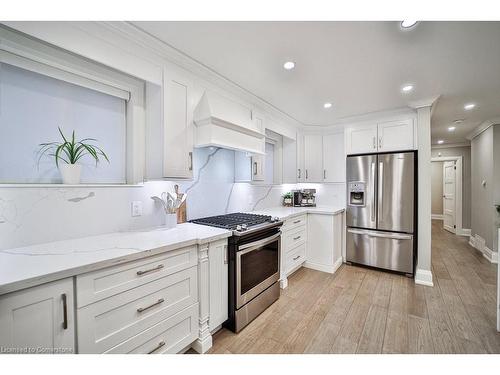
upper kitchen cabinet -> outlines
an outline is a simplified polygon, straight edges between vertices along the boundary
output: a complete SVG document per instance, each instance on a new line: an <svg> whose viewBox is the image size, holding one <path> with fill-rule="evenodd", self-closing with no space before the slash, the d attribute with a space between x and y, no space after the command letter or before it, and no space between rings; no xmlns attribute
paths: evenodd
<svg viewBox="0 0 500 375"><path fill-rule="evenodd" d="M404 119L402 120L374 123L359 126L347 127L345 133L346 154L358 154L382 152L411 150L415 149L415 144L414 123L413 119Z"/></svg>
<svg viewBox="0 0 500 375"><path fill-rule="evenodd" d="M323 144L322 135L318 134L304 134L304 160L305 176L304 182L323 182Z"/></svg>
<svg viewBox="0 0 500 375"><path fill-rule="evenodd" d="M164 68L163 87L163 146L164 150L163 155L163 177L176 178L184 178L189 179L193 177L193 107L191 91L193 87L193 83L189 75L178 69L169 68Z"/></svg>
<svg viewBox="0 0 500 375"><path fill-rule="evenodd" d="M344 149L344 132L338 132L340 133L327 134L323 136L323 182L335 183L336 182L345 182L345 171L346 163Z"/></svg>

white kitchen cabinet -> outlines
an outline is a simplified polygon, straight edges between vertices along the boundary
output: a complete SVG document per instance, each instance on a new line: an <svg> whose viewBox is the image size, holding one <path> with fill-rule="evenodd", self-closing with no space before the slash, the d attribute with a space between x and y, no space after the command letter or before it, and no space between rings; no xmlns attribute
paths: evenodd
<svg viewBox="0 0 500 375"><path fill-rule="evenodd" d="M414 138L413 119L405 119L405 120L385 122L378 124L378 152L397 151L410 150L414 148Z"/></svg>
<svg viewBox="0 0 500 375"><path fill-rule="evenodd" d="M33 353L74 353L75 349L74 326L74 311L73 280L68 278L0 296L0 347L6 348L34 350Z"/></svg>
<svg viewBox="0 0 500 375"><path fill-rule="evenodd" d="M304 151L304 135L302 134L297 134L297 169L296 173L297 178L297 182L305 182L305 163L304 156L305 158Z"/></svg>
<svg viewBox="0 0 500 375"><path fill-rule="evenodd" d="M308 214L307 237L306 261L305 266L306 267L329 273L334 273L342 263L342 242L343 228L342 213L334 215Z"/></svg>
<svg viewBox="0 0 500 375"><path fill-rule="evenodd" d="M297 141L283 136L283 177L282 179L283 183L296 183L298 180L297 152Z"/></svg>
<svg viewBox="0 0 500 375"><path fill-rule="evenodd" d="M344 149L344 133L335 133L333 134L327 134L323 136L323 182L345 182L345 171L346 163Z"/></svg>
<svg viewBox="0 0 500 375"><path fill-rule="evenodd" d="M227 320L228 316L228 255L227 240L214 242L209 244L209 248L208 252L209 260L210 288L209 326L210 331L212 332L222 325L221 324Z"/></svg>
<svg viewBox="0 0 500 375"><path fill-rule="evenodd" d="M346 151L347 155L356 154L396 151L414 150L416 144L414 130L414 123L413 119L404 119L399 120L359 125L346 128L345 135L345 143Z"/></svg>
<svg viewBox="0 0 500 375"><path fill-rule="evenodd" d="M346 146L347 154L359 154L377 152L377 125L375 122L374 124L364 125L346 129Z"/></svg>
<svg viewBox="0 0 500 375"><path fill-rule="evenodd" d="M323 146L322 135L318 134L304 134L304 150L305 182L323 182Z"/></svg>
<svg viewBox="0 0 500 375"><path fill-rule="evenodd" d="M164 139L163 148L163 177L178 178L184 178L188 179L193 177L193 105L191 92L193 85L192 81L188 73L181 70L169 67L164 69L163 86L163 135Z"/></svg>

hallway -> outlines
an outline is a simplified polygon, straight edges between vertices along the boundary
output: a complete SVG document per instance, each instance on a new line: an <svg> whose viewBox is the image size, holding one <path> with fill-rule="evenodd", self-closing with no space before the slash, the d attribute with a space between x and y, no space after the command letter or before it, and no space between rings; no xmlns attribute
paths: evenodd
<svg viewBox="0 0 500 375"><path fill-rule="evenodd" d="M214 345L209 353L447 353L500 353L500 333L496 333L496 265L490 263L467 244L467 238L453 235L442 229L442 222L434 221L432 226L433 236L433 253L432 257L435 287L416 285L407 277L344 264L335 275L302 268L289 278L289 287L282 291L280 299L237 335L223 328L214 337Z"/></svg>

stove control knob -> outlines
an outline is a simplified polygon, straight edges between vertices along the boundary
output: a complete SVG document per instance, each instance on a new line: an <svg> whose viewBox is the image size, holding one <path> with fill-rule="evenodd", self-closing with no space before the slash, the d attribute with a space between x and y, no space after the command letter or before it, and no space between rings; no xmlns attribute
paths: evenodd
<svg viewBox="0 0 500 375"><path fill-rule="evenodd" d="M274 217L273 220L275 222L279 222L280 220L280 218L278 217Z"/></svg>
<svg viewBox="0 0 500 375"><path fill-rule="evenodd" d="M237 231L242 231L242 226L241 225L237 225L236 228Z"/></svg>
<svg viewBox="0 0 500 375"><path fill-rule="evenodd" d="M247 224L242 224L241 227L242 231L243 231L247 230L248 226L247 228Z"/></svg>

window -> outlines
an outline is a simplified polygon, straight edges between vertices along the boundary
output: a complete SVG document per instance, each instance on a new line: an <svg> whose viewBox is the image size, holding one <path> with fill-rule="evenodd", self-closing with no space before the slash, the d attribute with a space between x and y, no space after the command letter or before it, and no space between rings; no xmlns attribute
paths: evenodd
<svg viewBox="0 0 500 375"><path fill-rule="evenodd" d="M7 64L3 63L0 66L0 183L57 183L61 181L59 172L55 165L53 157L45 156L38 162L39 144L43 142L60 141L58 125L67 136L74 130L77 138L97 138L99 147L104 150L110 159L110 163L102 162L96 167L90 158L82 160L82 183L126 183L126 103L124 99L79 86Z"/></svg>

